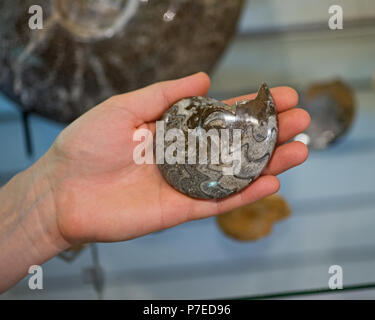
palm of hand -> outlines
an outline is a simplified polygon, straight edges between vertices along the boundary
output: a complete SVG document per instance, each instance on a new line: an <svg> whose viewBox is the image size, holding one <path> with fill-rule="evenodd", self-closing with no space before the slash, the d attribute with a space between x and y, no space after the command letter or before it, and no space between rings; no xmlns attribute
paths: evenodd
<svg viewBox="0 0 375 320"><path fill-rule="evenodd" d="M133 142L133 134L136 129L144 127L154 131L155 121L174 102L186 96L205 95L209 87L208 77L202 73L178 80L161 83L136 91L111 98L94 108L74 122L62 132L49 152L55 160L58 174L59 183L55 188L56 207L60 209L57 216L60 232L69 243L91 241L120 241L136 237L194 219L208 217L257 200L276 192L280 185L275 175L303 162L307 156L307 151L304 145L294 142L277 148L271 161L261 177L239 194L220 200L199 200L190 198L176 191L165 182L156 165L137 165L133 160L133 149L138 142ZM298 102L295 92L288 88L277 88L272 91L279 113L280 144L306 129L310 117L300 109L288 110Z"/></svg>

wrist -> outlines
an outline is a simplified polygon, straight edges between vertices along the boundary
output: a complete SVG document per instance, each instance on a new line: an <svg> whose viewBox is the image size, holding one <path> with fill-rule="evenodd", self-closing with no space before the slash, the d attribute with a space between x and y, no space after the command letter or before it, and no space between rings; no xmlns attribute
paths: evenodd
<svg viewBox="0 0 375 320"><path fill-rule="evenodd" d="M30 186L25 192L26 196L25 206L24 210L30 213L30 217L39 224L29 231L38 231L35 237L29 235L30 240L37 240L33 243L37 249L42 245L45 250L47 246L56 254L72 246L63 236L60 231L58 220L58 208L56 204L56 194L61 180L58 176L58 166L53 156L50 155L48 151L44 156L37 161L34 165L21 174L25 175L21 178Z"/></svg>
<svg viewBox="0 0 375 320"><path fill-rule="evenodd" d="M48 153L30 168L18 174L0 190L0 228L0 292L8 288L24 276L31 265L39 265L71 246L60 234L58 226L54 190L57 182L54 172L54 162L49 159Z"/></svg>

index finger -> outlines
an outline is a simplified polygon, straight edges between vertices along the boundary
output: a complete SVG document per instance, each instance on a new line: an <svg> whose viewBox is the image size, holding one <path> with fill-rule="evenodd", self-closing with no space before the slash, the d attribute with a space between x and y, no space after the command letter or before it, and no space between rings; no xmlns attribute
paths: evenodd
<svg viewBox="0 0 375 320"><path fill-rule="evenodd" d="M291 87L282 86L280 87L276 87L270 89L278 113L280 113L296 106L298 102L298 93ZM253 93L254 94L249 94L233 98L223 101L224 103L228 104L232 104L238 101L245 100L251 100L255 98L257 94Z"/></svg>

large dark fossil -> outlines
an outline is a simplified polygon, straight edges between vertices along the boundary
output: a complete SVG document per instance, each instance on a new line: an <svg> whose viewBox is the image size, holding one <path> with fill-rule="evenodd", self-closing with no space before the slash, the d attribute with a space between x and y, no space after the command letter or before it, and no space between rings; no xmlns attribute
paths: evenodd
<svg viewBox="0 0 375 320"><path fill-rule="evenodd" d="M159 81L178 77L201 71L210 72L223 51L234 32L241 9L244 0L52 0L1 0L0 5L0 89L20 104L22 108L39 113L47 117L64 122L71 121L101 101L114 94L125 92ZM42 30L30 30L28 23L30 16L28 9L33 5L40 5L43 9L44 25Z"/></svg>

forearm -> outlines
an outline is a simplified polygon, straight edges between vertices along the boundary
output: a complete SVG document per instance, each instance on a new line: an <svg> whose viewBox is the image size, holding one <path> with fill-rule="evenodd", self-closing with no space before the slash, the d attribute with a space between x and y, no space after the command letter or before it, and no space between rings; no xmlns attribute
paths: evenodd
<svg viewBox="0 0 375 320"><path fill-rule="evenodd" d="M56 215L56 210L54 201L53 186L50 174L51 169L48 160L42 158L33 166L17 175L3 187L0 190L0 293L8 289L26 275L31 265L39 265L56 255L61 251L69 247L69 245L60 235Z"/></svg>

